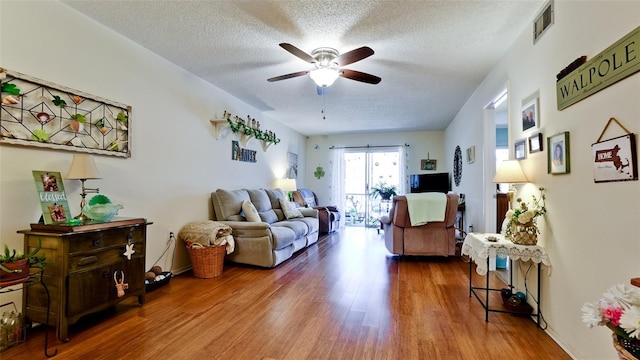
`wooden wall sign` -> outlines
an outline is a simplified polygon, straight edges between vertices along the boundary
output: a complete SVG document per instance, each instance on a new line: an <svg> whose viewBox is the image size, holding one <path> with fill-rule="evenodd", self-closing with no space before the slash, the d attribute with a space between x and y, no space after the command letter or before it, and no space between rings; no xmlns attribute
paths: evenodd
<svg viewBox="0 0 640 360"><path fill-rule="evenodd" d="M1 102L0 107L0 143L61 150L65 150L123 157L131 157L131 107L126 105L58 85L15 72L0 68Z"/></svg>
<svg viewBox="0 0 640 360"><path fill-rule="evenodd" d="M557 81L556 85L557 91L557 110L562 110L603 89L631 75L640 70L640 27L637 28L563 78Z"/></svg>
<svg viewBox="0 0 640 360"><path fill-rule="evenodd" d="M627 130L616 118L610 118L602 132L596 143L592 144L594 179L594 183L605 182L638 180L638 174L637 157L635 135ZM602 140L604 133L612 122L614 122L627 133L625 135L605 140Z"/></svg>

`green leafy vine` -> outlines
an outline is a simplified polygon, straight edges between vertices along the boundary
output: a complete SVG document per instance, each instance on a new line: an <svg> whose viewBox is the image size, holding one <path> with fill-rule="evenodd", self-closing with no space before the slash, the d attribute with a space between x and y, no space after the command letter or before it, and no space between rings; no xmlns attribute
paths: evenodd
<svg viewBox="0 0 640 360"><path fill-rule="evenodd" d="M254 136L256 139L265 141L270 143L277 144L281 141L276 135L275 133L269 130L261 130L259 122L256 122L256 120L249 117L246 121L242 119L237 116L233 119L231 118L231 114L225 112L226 118L232 132L236 133L240 132L248 136Z"/></svg>

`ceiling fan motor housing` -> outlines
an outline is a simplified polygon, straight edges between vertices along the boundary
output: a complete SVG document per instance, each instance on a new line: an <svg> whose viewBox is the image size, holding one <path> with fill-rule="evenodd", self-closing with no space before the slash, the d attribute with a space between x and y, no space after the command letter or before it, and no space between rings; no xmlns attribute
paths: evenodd
<svg viewBox="0 0 640 360"><path fill-rule="evenodd" d="M338 56L339 52L335 49L327 47L322 47L316 49L312 51L311 55L315 60L315 65L317 69L324 68L336 68L339 66L335 60Z"/></svg>

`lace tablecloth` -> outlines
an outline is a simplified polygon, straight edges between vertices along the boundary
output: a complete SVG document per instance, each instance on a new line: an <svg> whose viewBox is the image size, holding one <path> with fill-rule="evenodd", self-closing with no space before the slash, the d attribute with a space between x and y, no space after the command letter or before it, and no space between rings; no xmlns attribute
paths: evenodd
<svg viewBox="0 0 640 360"><path fill-rule="evenodd" d="M487 274L488 268L487 259L494 257L506 258L508 256L513 260L528 261L532 261L536 263L546 265L549 269L551 265L549 257L544 248L537 245L517 245L506 239L500 234L469 233L465 238L461 251L462 255L467 255L477 264L476 271L478 274L483 276ZM498 240L495 242L491 242L486 239L490 236L495 236Z"/></svg>

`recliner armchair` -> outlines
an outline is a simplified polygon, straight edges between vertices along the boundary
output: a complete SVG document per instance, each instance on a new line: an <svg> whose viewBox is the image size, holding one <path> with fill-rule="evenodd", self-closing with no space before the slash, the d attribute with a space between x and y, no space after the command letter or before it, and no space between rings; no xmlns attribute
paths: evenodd
<svg viewBox="0 0 640 360"><path fill-rule="evenodd" d="M339 229L341 216L340 212L335 205L321 206L318 203L318 199L316 195L312 190L304 188L300 188L293 192L293 196L294 200L299 207L303 207L312 208L318 210L319 226L319 232L324 233L332 233Z"/></svg>
<svg viewBox="0 0 640 360"><path fill-rule="evenodd" d="M391 254L406 255L433 256L455 256L455 223L459 196L454 193L448 193L446 204L444 221L430 222L424 225L412 226L410 220L406 195L394 197L391 209L388 215L382 217L381 221L384 232L385 246Z"/></svg>

